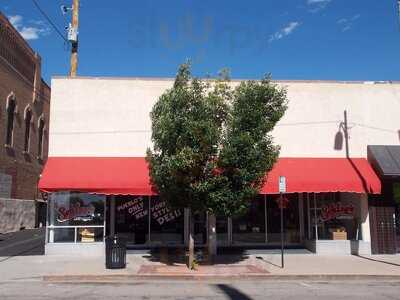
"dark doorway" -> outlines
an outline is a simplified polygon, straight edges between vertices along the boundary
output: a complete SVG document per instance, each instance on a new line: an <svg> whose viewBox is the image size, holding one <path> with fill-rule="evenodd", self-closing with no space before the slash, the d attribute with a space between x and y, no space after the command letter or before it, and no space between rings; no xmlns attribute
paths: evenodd
<svg viewBox="0 0 400 300"><path fill-rule="evenodd" d="M148 198L143 197L123 196L116 196L115 213L115 232L129 244L140 245L147 243L148 239L149 225L149 220L148 216L149 208Z"/></svg>

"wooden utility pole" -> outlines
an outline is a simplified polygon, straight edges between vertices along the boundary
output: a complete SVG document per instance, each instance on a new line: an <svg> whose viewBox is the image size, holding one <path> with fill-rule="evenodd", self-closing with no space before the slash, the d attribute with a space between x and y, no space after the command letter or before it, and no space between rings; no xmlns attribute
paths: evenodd
<svg viewBox="0 0 400 300"><path fill-rule="evenodd" d="M76 39L75 41L71 41L71 56L70 65L71 63L70 70L70 75L71 77L75 77L77 73L78 57L78 40L77 35L78 37L79 19L79 0L73 0L72 15L72 22L71 27L76 33Z"/></svg>

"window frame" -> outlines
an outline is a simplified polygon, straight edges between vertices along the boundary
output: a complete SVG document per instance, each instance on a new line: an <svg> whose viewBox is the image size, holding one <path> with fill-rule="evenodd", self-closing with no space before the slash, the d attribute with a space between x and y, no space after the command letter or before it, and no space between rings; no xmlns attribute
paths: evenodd
<svg viewBox="0 0 400 300"><path fill-rule="evenodd" d="M17 112L17 102L15 94L13 92L7 97L6 106L6 134L5 147L13 148L14 144L14 138L15 120L15 116ZM12 114L10 110L11 101L13 104L13 109ZM10 129L10 116L12 116L12 120L11 131Z"/></svg>
<svg viewBox="0 0 400 300"><path fill-rule="evenodd" d="M37 159L39 160L43 159L43 158L44 139L46 127L45 116L42 114L38 120L38 148ZM43 122L43 127L41 131L41 128L41 122Z"/></svg>
<svg viewBox="0 0 400 300"><path fill-rule="evenodd" d="M31 129L33 117L32 110L30 107L30 105L27 105L24 112L25 129L24 134L24 148L23 153L27 154L30 153L31 147ZM29 123L27 122L27 118L29 112L30 117L29 119Z"/></svg>

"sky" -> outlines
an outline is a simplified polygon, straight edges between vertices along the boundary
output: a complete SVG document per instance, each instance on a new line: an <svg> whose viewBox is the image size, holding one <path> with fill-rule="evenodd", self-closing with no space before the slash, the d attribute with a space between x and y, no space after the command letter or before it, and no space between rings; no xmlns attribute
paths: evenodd
<svg viewBox="0 0 400 300"><path fill-rule="evenodd" d="M230 68L232 78L249 79L258 79L269 73L277 80L400 80L400 20L396 0L187 0L183 1L143 0L81 0L80 13L78 75L87 76L162 77L174 77L178 66L189 58L192 62L194 76L216 75L221 68ZM42 70L44 79L49 83L52 76L67 75L69 70L70 48L40 13L31 0L0 0L0 10L6 15L35 51L39 52L42 58ZM35 0L64 35L71 16L70 12L63 16L60 5L71 6L72 0Z"/></svg>

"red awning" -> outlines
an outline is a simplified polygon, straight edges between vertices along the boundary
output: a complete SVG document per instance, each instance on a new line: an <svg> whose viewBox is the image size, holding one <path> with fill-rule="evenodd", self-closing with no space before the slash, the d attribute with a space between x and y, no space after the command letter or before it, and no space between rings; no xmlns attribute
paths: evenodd
<svg viewBox="0 0 400 300"><path fill-rule="evenodd" d="M70 190L109 195L157 195L150 182L148 167L147 163L143 157L119 157L49 157L39 183L39 189L45 192L52 192L66 190ZM266 182L261 190L261 194L279 194L278 185L279 176L286 176L287 193L304 192L348 192L377 194L381 192L381 184L379 179L372 169L366 159L360 158L347 159L343 158L280 158L268 175Z"/></svg>
<svg viewBox="0 0 400 300"><path fill-rule="evenodd" d="M280 158L271 172L267 175L267 179L261 191L261 194L275 194L279 193L279 176L286 176L287 193L302 192L347 192L362 193L381 194L381 184L379 179L366 159L362 158L353 158L349 159L343 158Z"/></svg>
<svg viewBox="0 0 400 300"><path fill-rule="evenodd" d="M91 193L111 195L155 195L156 193L151 186L150 181L147 163L143 157L53 157L49 157L44 168L39 184L39 190L46 192L53 192L63 190L71 190Z"/></svg>

